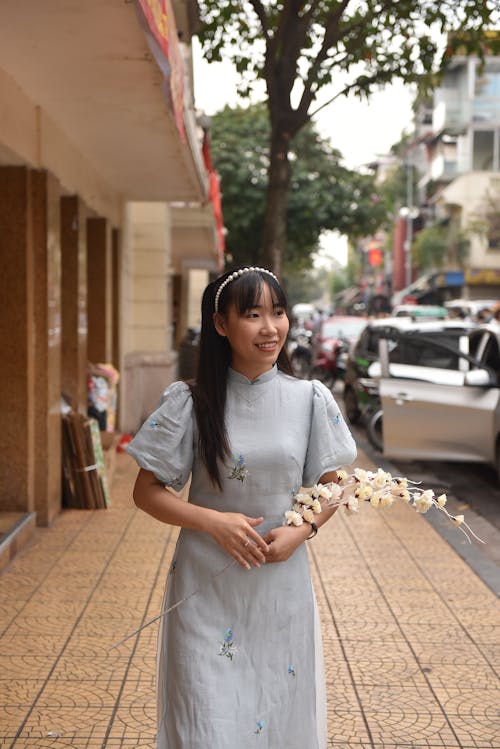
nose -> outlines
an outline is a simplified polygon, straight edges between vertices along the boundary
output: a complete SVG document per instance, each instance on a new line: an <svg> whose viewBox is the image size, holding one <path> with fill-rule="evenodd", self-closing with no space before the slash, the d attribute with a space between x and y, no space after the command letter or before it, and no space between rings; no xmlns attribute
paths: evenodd
<svg viewBox="0 0 500 749"><path fill-rule="evenodd" d="M267 335L275 335L277 332L277 328L275 319L274 315L269 315L267 314L262 316L262 332Z"/></svg>

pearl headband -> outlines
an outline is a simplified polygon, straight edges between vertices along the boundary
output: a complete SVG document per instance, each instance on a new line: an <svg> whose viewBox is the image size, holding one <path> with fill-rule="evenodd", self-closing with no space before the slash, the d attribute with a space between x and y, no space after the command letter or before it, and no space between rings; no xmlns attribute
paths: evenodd
<svg viewBox="0 0 500 749"><path fill-rule="evenodd" d="M279 283L277 276L273 273L265 268L257 267L246 267L230 274L219 287L216 293L214 306L215 308L215 312L218 312L218 308L219 300L221 294L224 288L231 282L235 280L247 272L262 272L267 274L271 276Z"/></svg>

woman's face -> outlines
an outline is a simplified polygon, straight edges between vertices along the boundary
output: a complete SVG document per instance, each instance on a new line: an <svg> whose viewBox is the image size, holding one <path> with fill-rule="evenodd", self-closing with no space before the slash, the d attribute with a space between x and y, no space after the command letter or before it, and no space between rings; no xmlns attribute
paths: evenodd
<svg viewBox="0 0 500 749"><path fill-rule="evenodd" d="M240 316L234 304L230 305L225 316L215 312L214 319L215 327L220 335L227 337L232 353L231 367L252 380L272 368L286 340L289 327L289 322L284 309L273 302L272 293L265 283L262 288L262 293L256 302L256 306L246 311Z"/></svg>

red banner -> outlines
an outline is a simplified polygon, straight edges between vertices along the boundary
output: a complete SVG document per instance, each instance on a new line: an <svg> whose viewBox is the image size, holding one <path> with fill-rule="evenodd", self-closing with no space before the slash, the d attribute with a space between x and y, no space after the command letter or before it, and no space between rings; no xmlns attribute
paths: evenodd
<svg viewBox="0 0 500 749"><path fill-rule="evenodd" d="M184 68L173 10L169 0L138 0L151 32L164 55L169 67L168 82L172 108L181 139L185 140L184 107Z"/></svg>

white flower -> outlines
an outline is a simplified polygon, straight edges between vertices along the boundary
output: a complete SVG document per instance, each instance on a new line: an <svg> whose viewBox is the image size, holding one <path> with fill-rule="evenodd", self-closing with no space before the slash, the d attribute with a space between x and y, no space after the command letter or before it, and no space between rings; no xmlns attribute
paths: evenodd
<svg viewBox="0 0 500 749"><path fill-rule="evenodd" d="M430 497L428 492L425 492L418 496L414 500L414 505L417 512L422 513L426 513L430 508L433 504L433 499L431 495Z"/></svg>
<svg viewBox="0 0 500 749"><path fill-rule="evenodd" d="M373 480L374 487L378 489L383 488L386 484L391 482L392 478L391 474L386 472L379 468Z"/></svg>
<svg viewBox="0 0 500 749"><path fill-rule="evenodd" d="M405 503L410 501L410 494L407 488L401 484L393 483L390 488L390 492L394 498L402 499Z"/></svg>
<svg viewBox="0 0 500 749"><path fill-rule="evenodd" d="M314 512L310 509L308 508L303 511L303 515L302 516L305 521L309 523L313 523L314 521Z"/></svg>
<svg viewBox="0 0 500 749"><path fill-rule="evenodd" d="M294 503L292 508L294 512L301 513L302 509L302 505L297 502L295 503Z"/></svg>
<svg viewBox="0 0 500 749"><path fill-rule="evenodd" d="M345 506L348 511L353 512L357 512L359 508L359 504L358 500L355 495L348 498L348 499Z"/></svg>
<svg viewBox="0 0 500 749"><path fill-rule="evenodd" d="M311 501L311 497L309 494L305 493L297 493L294 497L295 502L300 504L303 505L309 505Z"/></svg>
<svg viewBox="0 0 500 749"><path fill-rule="evenodd" d="M313 488L315 489L314 496L317 498L322 498L328 500L332 498L332 493L330 489L330 485L317 485Z"/></svg>
<svg viewBox="0 0 500 749"><path fill-rule="evenodd" d="M344 491L344 488L340 486L336 483L332 482L329 486L330 495L329 502L334 503L340 498Z"/></svg>
<svg viewBox="0 0 500 749"><path fill-rule="evenodd" d="M370 499L370 504L374 507L378 507L380 503L381 498L379 492L374 492L376 493L373 493Z"/></svg>
<svg viewBox="0 0 500 749"><path fill-rule="evenodd" d="M370 480L373 476L373 474L372 473L360 468L355 468L354 473L355 477L361 482L366 482Z"/></svg>
<svg viewBox="0 0 500 749"><path fill-rule="evenodd" d="M393 503L394 502L394 498L391 493L385 493L381 498L380 502L380 506L384 508L386 507L390 507Z"/></svg>
<svg viewBox="0 0 500 749"><path fill-rule="evenodd" d="M337 475L339 482L344 481L347 477L347 472L344 470L337 470Z"/></svg>
<svg viewBox="0 0 500 749"><path fill-rule="evenodd" d="M445 506L447 501L447 497L446 494L442 494L438 496L436 501L440 508Z"/></svg>
<svg viewBox="0 0 500 749"><path fill-rule="evenodd" d="M362 501L368 499L372 496L373 492L372 487L368 484L364 485L360 485L356 491L355 495Z"/></svg>
<svg viewBox="0 0 500 749"><path fill-rule="evenodd" d="M313 513L318 514L322 511L321 503L316 499L314 499L311 504L310 506L313 512Z"/></svg>
<svg viewBox="0 0 500 749"><path fill-rule="evenodd" d="M285 512L286 523L289 525L299 526L303 524L303 520L302 516L298 513L292 510Z"/></svg>
<svg viewBox="0 0 500 749"><path fill-rule="evenodd" d="M453 523L457 526L459 526L463 524L464 520L464 515L457 515L452 518Z"/></svg>

